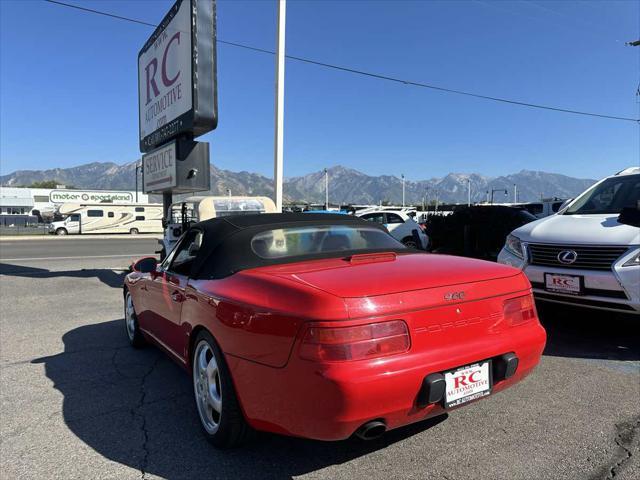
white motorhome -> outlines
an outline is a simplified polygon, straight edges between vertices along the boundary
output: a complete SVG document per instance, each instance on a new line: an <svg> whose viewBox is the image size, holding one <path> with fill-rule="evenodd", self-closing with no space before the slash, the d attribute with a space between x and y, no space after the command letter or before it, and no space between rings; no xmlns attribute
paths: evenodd
<svg viewBox="0 0 640 480"><path fill-rule="evenodd" d="M162 233L162 206L158 204L116 204L106 203L88 204L66 203L59 207L58 214L62 216L64 220L52 222L49 226L49 233L58 235L77 234L102 234L125 233L133 234L146 233Z"/></svg>
<svg viewBox="0 0 640 480"><path fill-rule="evenodd" d="M267 197L221 196L192 196L173 203L169 209L169 220L166 225L160 253L162 259L171 250L184 231L193 223L214 218L233 215L265 213L275 213L276 209L273 200Z"/></svg>

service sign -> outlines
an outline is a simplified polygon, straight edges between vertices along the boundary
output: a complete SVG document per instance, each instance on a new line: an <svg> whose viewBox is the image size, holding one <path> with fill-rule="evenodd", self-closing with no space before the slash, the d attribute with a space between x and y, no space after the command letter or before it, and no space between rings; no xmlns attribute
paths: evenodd
<svg viewBox="0 0 640 480"><path fill-rule="evenodd" d="M172 142L142 156L143 174L143 193L169 191L176 186L177 178L176 163L177 161L176 142Z"/></svg>
<svg viewBox="0 0 640 480"><path fill-rule="evenodd" d="M138 59L139 116L140 151L146 152L183 134L196 137L216 128L217 121L215 4L214 0L178 0L170 10L139 53Z"/></svg>

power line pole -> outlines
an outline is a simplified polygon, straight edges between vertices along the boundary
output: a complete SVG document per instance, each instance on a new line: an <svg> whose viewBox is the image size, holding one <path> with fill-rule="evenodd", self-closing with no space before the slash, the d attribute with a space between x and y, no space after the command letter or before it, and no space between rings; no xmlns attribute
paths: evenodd
<svg viewBox="0 0 640 480"><path fill-rule="evenodd" d="M405 207L405 178L404 174L401 174L402 184L402 207Z"/></svg>
<svg viewBox="0 0 640 480"><path fill-rule="evenodd" d="M470 207L471 203L471 185L470 176L468 179L468 207Z"/></svg>
<svg viewBox="0 0 640 480"><path fill-rule="evenodd" d="M516 203L517 203L517 186L518 185L514 184L514 198L513 202Z"/></svg>
<svg viewBox="0 0 640 480"><path fill-rule="evenodd" d="M277 41L276 60L275 91L275 130L274 153L274 197L277 212L282 212L283 192L283 140L284 118L284 92L285 70L285 50L286 16L286 0L278 0L276 37Z"/></svg>

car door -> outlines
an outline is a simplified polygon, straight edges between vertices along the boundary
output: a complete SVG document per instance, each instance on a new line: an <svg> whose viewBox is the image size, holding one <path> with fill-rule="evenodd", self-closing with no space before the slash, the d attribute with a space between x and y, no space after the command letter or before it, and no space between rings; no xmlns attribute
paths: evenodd
<svg viewBox="0 0 640 480"><path fill-rule="evenodd" d="M191 230L185 234L176 247L159 267L158 271L147 281L147 308L149 314L145 322L141 327L150 333L164 347L177 357L181 359L182 346L185 336L181 329L181 317L182 305L185 300L185 290L188 280L192 263L202 240L202 232L198 230Z"/></svg>
<svg viewBox="0 0 640 480"><path fill-rule="evenodd" d="M68 233L73 234L77 234L82 233L81 228L81 215L79 214L71 214L69 217L67 225L67 229Z"/></svg>
<svg viewBox="0 0 640 480"><path fill-rule="evenodd" d="M405 224L404 219L399 215L395 213L389 213L389 212L385 214L385 225L388 230L391 234L395 236L399 235L404 236L412 234L403 232L401 227ZM394 230L400 229L400 230L394 234Z"/></svg>

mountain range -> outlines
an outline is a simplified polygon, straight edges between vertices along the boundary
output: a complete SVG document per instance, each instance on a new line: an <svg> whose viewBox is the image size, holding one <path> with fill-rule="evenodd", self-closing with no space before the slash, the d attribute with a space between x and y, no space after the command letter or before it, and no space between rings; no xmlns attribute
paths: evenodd
<svg viewBox="0 0 640 480"><path fill-rule="evenodd" d="M563 175L538 171L523 170L506 176L491 177L478 174L450 173L444 177L413 181L405 180L405 195L407 204L432 203L437 198L440 203L463 203L467 201L469 179L471 183L471 198L473 202L483 201L494 191L494 203L513 201L514 185L518 187L518 201L533 201L545 197L573 198L593 184L596 180L575 178ZM136 162L120 165L110 162L95 162L69 168L57 168L45 170L20 170L0 177L0 186L27 186L35 182L54 180L58 183L86 189L131 190L135 188ZM391 175L371 176L359 171L341 166L335 166L328 169L329 179L329 198L331 203L376 204L382 201L398 204L402 202L402 179ZM234 172L217 168L211 164L211 195L226 195L229 189L233 195L273 195L273 180L262 175L245 171ZM319 171L300 176L285 179L284 190L285 202L324 202L325 194L324 171ZM420 177L419 172L413 172L412 177Z"/></svg>

